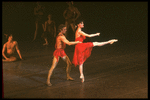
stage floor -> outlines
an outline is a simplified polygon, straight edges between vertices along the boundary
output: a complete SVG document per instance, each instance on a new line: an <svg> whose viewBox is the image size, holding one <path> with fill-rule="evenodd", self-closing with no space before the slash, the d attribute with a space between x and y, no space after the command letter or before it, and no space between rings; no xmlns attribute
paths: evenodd
<svg viewBox="0 0 150 100"><path fill-rule="evenodd" d="M70 74L71 77L74 78L74 81L66 81L66 64L61 58L57 66L54 70L51 79L52 86L46 86L47 75L50 67L52 63L52 56L54 49L50 46L46 46L30 44L27 43L24 47L20 46L20 50L22 54L24 60L20 61L5 63L3 61L3 72L4 94L4 98L148 98L148 46L135 46L137 45L124 46L120 44L115 43L112 45L108 45L100 47L94 47L92 51L91 55L84 64L84 68L85 82L81 83L79 76L79 69L73 65ZM72 61L74 50L74 46L67 46L66 51L65 49L66 53L69 57Z"/></svg>

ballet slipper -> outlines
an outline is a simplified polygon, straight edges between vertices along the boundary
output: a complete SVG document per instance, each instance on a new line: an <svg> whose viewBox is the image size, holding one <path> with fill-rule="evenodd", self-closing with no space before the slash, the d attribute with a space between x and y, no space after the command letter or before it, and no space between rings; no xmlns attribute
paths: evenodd
<svg viewBox="0 0 150 100"><path fill-rule="evenodd" d="M67 80L69 80L73 81L74 79L70 77L67 77Z"/></svg>
<svg viewBox="0 0 150 100"><path fill-rule="evenodd" d="M80 76L81 82L84 83L84 76Z"/></svg>
<svg viewBox="0 0 150 100"><path fill-rule="evenodd" d="M81 82L84 83L84 78L82 78Z"/></svg>
<svg viewBox="0 0 150 100"><path fill-rule="evenodd" d="M52 86L52 84L51 83L47 81L46 83L48 86Z"/></svg>

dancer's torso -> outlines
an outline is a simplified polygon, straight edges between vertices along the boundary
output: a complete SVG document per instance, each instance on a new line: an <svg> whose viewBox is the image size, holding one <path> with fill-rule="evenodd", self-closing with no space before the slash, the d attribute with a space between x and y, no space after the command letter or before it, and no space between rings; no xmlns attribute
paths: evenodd
<svg viewBox="0 0 150 100"><path fill-rule="evenodd" d="M84 42L82 41L86 39L86 37L79 34L79 32L80 32L82 31L78 31L74 34L76 34L75 38L75 42L76 41Z"/></svg>
<svg viewBox="0 0 150 100"><path fill-rule="evenodd" d="M49 22L48 20L46 26L46 31L48 32L52 32L53 34L54 30L54 22L52 21Z"/></svg>
<svg viewBox="0 0 150 100"><path fill-rule="evenodd" d="M55 47L57 49L65 49L66 45L61 39L62 36L65 36L62 34L58 34L56 38L56 42Z"/></svg>
<svg viewBox="0 0 150 100"><path fill-rule="evenodd" d="M66 21L67 19L67 22L72 23L74 23L76 16L77 16L76 9L75 7L71 7L73 8L68 8L67 11L66 15L67 17Z"/></svg>
<svg viewBox="0 0 150 100"><path fill-rule="evenodd" d="M10 43L7 42L6 45L7 50L7 54L13 54L15 50L16 44L18 42L14 41Z"/></svg>

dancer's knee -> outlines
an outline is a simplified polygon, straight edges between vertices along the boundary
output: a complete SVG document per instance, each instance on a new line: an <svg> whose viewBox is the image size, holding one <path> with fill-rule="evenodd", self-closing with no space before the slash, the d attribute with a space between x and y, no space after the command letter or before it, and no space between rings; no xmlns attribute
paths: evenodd
<svg viewBox="0 0 150 100"><path fill-rule="evenodd" d="M17 58L15 57L11 57L8 59L2 59L3 62L12 62L17 60Z"/></svg>
<svg viewBox="0 0 150 100"><path fill-rule="evenodd" d="M67 56L66 58L66 62L70 67L72 64L69 58Z"/></svg>
<svg viewBox="0 0 150 100"><path fill-rule="evenodd" d="M18 59L15 57L11 57L10 60L12 61L16 61Z"/></svg>

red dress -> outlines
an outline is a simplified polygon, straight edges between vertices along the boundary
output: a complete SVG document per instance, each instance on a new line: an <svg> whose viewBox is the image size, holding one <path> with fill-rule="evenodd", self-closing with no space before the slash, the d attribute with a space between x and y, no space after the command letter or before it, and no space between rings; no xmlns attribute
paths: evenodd
<svg viewBox="0 0 150 100"><path fill-rule="evenodd" d="M77 43L79 44L75 45L75 49L72 63L76 66L75 67L78 65L79 65L83 64L86 60L91 54L92 49L93 47L93 43L92 42L88 42L86 43ZM87 37L83 36L81 36L75 39L77 40L74 41L78 41L83 42L83 40Z"/></svg>
<svg viewBox="0 0 150 100"><path fill-rule="evenodd" d="M56 39L56 42L55 46L56 50L54 51L53 56L55 56L57 60L58 63L58 57L62 57L66 56L66 54L64 50L66 46L66 44L65 43L61 43L64 44L61 46L63 47L58 49L56 44L57 44L57 40L58 36L62 36L60 35L58 35Z"/></svg>

